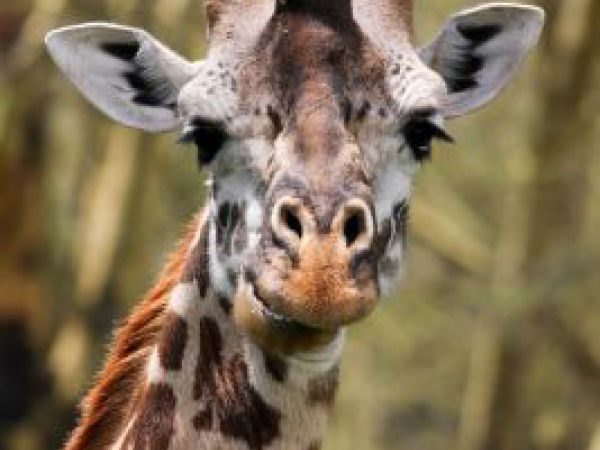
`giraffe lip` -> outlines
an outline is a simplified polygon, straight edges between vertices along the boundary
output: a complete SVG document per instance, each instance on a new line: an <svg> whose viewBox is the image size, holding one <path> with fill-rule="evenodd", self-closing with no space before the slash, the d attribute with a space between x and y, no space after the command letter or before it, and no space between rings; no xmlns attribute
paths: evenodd
<svg viewBox="0 0 600 450"><path fill-rule="evenodd" d="M273 310L268 304L260 295L256 286L254 283L250 283L251 287L251 304L254 311L266 319L276 327L288 332L300 333L310 331L315 331L315 328L308 326L284 316L284 315Z"/></svg>
<svg viewBox="0 0 600 450"><path fill-rule="evenodd" d="M274 311L269 307L264 299L259 295L258 290L255 284L252 284L252 299L253 304L259 308L259 312L264 315L268 317L268 318L277 322L287 323L291 323L292 321L283 315L278 313Z"/></svg>

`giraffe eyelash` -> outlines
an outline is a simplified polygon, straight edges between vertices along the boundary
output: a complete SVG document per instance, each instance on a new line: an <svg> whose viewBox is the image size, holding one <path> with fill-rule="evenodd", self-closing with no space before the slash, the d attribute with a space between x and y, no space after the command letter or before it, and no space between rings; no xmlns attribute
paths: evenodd
<svg viewBox="0 0 600 450"><path fill-rule="evenodd" d="M198 161L200 165L204 165L209 164L213 160L228 138L224 125L219 122L207 119L196 117L187 125L184 128L178 142L182 144L194 143L197 148L198 154Z"/></svg>
<svg viewBox="0 0 600 450"><path fill-rule="evenodd" d="M405 125L402 130L406 143L410 149L415 159L420 162L431 158L431 152L432 140L437 139L449 143L455 143L454 139L440 126L433 122L430 117L426 117L421 115L415 115Z"/></svg>

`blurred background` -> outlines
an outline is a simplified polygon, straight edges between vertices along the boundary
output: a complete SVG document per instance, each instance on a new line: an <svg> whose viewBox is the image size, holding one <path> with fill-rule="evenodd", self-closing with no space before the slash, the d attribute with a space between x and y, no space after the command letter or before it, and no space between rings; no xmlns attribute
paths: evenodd
<svg viewBox="0 0 600 450"><path fill-rule="evenodd" d="M412 207L409 274L395 298L385 302L369 320L351 330L342 369L342 382L325 449L512 450L600 450L600 102L600 0L538 0L548 13L548 24L539 47L515 82L487 109L449 124L458 145L435 148L433 163L422 167ZM152 137L115 125L87 104L50 61L42 44L45 32L57 26L91 20L106 20L144 27L190 58L201 58L205 50L205 17L201 0L0 0L0 450L36 450L58 448L74 425L76 405L100 365L114 326L150 286L192 214L203 204L203 175L196 167L194 150L177 146L175 135ZM426 42L451 12L475 2L460 0L417 0L417 42Z"/></svg>

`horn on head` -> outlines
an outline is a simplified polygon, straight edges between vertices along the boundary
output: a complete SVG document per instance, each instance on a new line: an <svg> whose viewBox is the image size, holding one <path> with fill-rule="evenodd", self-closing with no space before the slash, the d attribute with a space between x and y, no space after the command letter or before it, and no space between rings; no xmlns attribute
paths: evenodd
<svg viewBox="0 0 600 450"><path fill-rule="evenodd" d="M342 21L350 19L354 16L357 16L365 21L369 21L375 26L382 27L390 31L400 28L410 28L412 21L412 0L276 0L275 14L286 11L300 11L309 12L324 18L333 18Z"/></svg>
<svg viewBox="0 0 600 450"><path fill-rule="evenodd" d="M371 39L384 48L408 42L409 37L412 32L413 10L413 0L353 0L353 10L355 19L363 30Z"/></svg>
<svg viewBox="0 0 600 450"><path fill-rule="evenodd" d="M275 10L275 14L280 14L286 12L302 12L316 16L326 20L328 19L342 23L352 19L353 14L352 7L352 0L275 0L276 4Z"/></svg>
<svg viewBox="0 0 600 450"><path fill-rule="evenodd" d="M385 48L406 44L412 30L413 0L205 0L211 48L216 49L225 47L244 52L243 48L256 40L274 14L292 10L311 12L316 15L342 23L353 19L368 36L378 45ZM240 26L240 18L243 18L243 26Z"/></svg>

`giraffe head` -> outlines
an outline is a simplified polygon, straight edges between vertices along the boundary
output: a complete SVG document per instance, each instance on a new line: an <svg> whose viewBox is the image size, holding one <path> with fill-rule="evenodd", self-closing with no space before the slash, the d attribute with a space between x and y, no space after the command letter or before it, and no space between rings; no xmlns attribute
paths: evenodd
<svg viewBox="0 0 600 450"><path fill-rule="evenodd" d="M343 327L369 315L382 295L388 294L402 271L411 180L421 161L430 157L432 139L451 140L444 130L444 119L465 114L494 98L513 75L538 39L544 18L541 9L524 5L492 4L469 9L454 15L430 45L415 49L410 40L411 4L404 0L248 0L242 1L208 0L209 50L205 61L189 62L141 30L99 22L62 28L49 34L46 42L54 59L87 98L112 118L124 124L156 133L179 128L183 140L197 144L200 164L207 169L210 179L208 246L211 284L218 296L233 307L233 317L240 329L265 349L286 354L306 353L327 347Z"/></svg>

